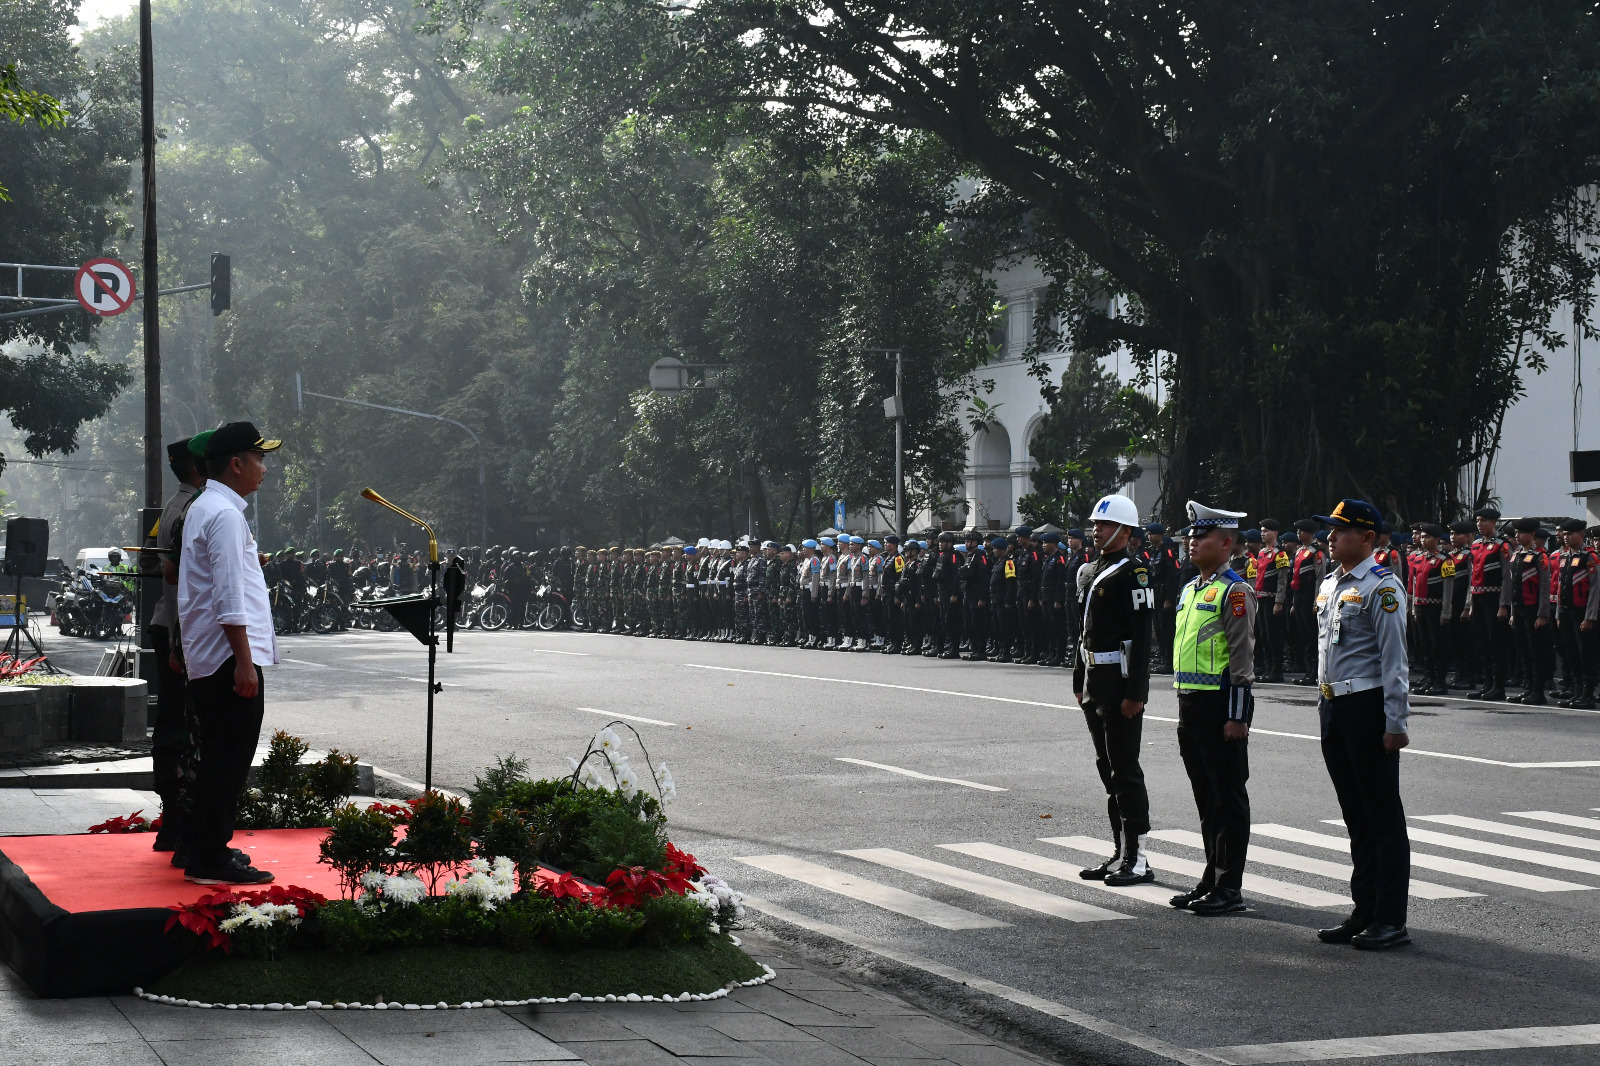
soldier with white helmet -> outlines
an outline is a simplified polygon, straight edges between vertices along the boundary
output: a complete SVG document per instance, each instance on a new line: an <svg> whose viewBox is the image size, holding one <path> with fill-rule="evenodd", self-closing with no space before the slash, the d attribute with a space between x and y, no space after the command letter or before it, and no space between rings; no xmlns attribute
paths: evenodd
<svg viewBox="0 0 1600 1066"><path fill-rule="evenodd" d="M1108 813L1116 852L1099 866L1083 870L1079 876L1117 886L1151 882L1155 878L1144 851L1144 840L1150 829L1148 796L1139 760L1143 710L1148 697L1152 622L1157 596L1146 561L1129 555L1129 533L1140 524L1134 501L1120 494L1102 497L1091 512L1094 541L1101 552L1086 579L1080 647L1073 682L1074 696L1082 707L1096 752L1096 766L1108 796Z"/></svg>

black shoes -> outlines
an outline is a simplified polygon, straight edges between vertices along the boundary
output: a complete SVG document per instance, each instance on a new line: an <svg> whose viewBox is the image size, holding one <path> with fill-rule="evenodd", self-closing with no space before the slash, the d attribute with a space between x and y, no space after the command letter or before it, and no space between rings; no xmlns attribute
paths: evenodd
<svg viewBox="0 0 1600 1066"><path fill-rule="evenodd" d="M1240 892L1234 889L1216 888L1203 898L1193 902L1186 908L1192 913L1202 916L1216 916L1245 911L1247 906Z"/></svg>
<svg viewBox="0 0 1600 1066"><path fill-rule="evenodd" d="M1494 687L1468 693L1466 698L1477 700L1506 701L1506 695L1504 687Z"/></svg>
<svg viewBox="0 0 1600 1066"><path fill-rule="evenodd" d="M1103 881L1117 868L1120 858L1120 852L1105 860L1097 866L1080 870L1079 877L1086 880Z"/></svg>
<svg viewBox="0 0 1600 1066"><path fill-rule="evenodd" d="M156 852L172 852L176 850L178 843L176 833L164 829L157 832L151 849Z"/></svg>
<svg viewBox="0 0 1600 1066"><path fill-rule="evenodd" d="M1347 944L1352 942L1353 938L1367 928L1370 924L1365 920L1351 916L1337 926L1318 930L1316 934L1319 940L1325 943L1334 944Z"/></svg>
<svg viewBox="0 0 1600 1066"><path fill-rule="evenodd" d="M1351 937L1350 942L1355 948L1362 950L1383 950L1411 943L1407 929L1403 926L1375 924Z"/></svg>
<svg viewBox="0 0 1600 1066"><path fill-rule="evenodd" d="M256 885L270 883L275 879L271 873L256 869L244 860L230 852L227 856L213 862L196 862L185 869L185 880L198 884L207 885L223 884L230 885Z"/></svg>
<svg viewBox="0 0 1600 1066"><path fill-rule="evenodd" d="M1107 874L1103 879L1105 884L1112 887L1125 887L1133 885L1154 882L1155 878L1154 871L1136 855L1124 858L1122 864L1113 872ZM1145 867L1141 872L1138 868L1141 864Z"/></svg>
<svg viewBox="0 0 1600 1066"><path fill-rule="evenodd" d="M1170 905L1177 909L1188 909L1191 904L1208 896L1212 891L1212 886L1201 884L1188 892L1172 896L1169 901Z"/></svg>

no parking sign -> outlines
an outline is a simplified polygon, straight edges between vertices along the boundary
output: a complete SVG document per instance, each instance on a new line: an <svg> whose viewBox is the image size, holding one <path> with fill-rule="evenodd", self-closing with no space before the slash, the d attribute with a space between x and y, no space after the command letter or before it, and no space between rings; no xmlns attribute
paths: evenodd
<svg viewBox="0 0 1600 1066"><path fill-rule="evenodd" d="M136 296L136 288L131 269L119 261L109 258L95 258L81 265L74 278L74 294L82 307L91 313L104 317L114 316L131 308Z"/></svg>

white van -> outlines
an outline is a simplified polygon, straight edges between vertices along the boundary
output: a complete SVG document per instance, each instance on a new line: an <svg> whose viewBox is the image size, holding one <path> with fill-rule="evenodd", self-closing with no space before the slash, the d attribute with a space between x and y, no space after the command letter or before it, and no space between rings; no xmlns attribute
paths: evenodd
<svg viewBox="0 0 1600 1066"><path fill-rule="evenodd" d="M107 547L105 548L86 548L78 550L74 564L74 569L83 569L90 572L105 570L109 568L109 553L114 549ZM127 562L126 553L123 553L123 561Z"/></svg>

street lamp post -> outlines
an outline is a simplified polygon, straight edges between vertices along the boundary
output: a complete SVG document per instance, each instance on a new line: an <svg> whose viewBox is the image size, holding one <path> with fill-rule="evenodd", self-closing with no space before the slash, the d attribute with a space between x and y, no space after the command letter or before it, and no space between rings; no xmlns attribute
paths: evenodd
<svg viewBox="0 0 1600 1066"><path fill-rule="evenodd" d="M158 509L162 506L161 373L159 338L159 301L155 164L155 129L153 91L153 52L151 0L141 0L139 12L139 43L143 185L143 284L145 300L143 311L144 341L144 454L145 476L144 507Z"/></svg>
<svg viewBox="0 0 1600 1066"><path fill-rule="evenodd" d="M895 438L895 486L895 534L903 538L906 531L904 511L904 447L903 442L905 415L903 396L903 348L869 348L859 350L866 353L878 353L895 360L895 378L894 395L884 402L885 415L894 422Z"/></svg>

